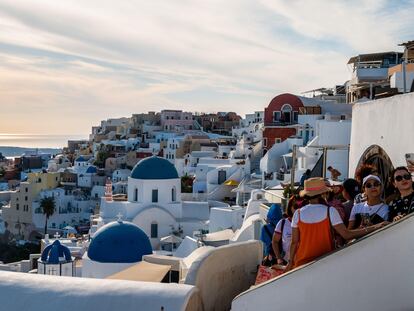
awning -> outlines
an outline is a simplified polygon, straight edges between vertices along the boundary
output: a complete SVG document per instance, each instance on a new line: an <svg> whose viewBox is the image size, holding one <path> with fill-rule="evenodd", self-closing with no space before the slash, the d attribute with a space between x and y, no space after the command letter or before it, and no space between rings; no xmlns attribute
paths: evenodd
<svg viewBox="0 0 414 311"><path fill-rule="evenodd" d="M125 280L134 281L157 282L161 282L162 280L171 268L171 266L167 265L162 265L145 262L146 261L142 261L126 269L106 277L106 279L110 279Z"/></svg>
<svg viewBox="0 0 414 311"><path fill-rule="evenodd" d="M234 180L228 180L224 182L224 185L229 186L238 186L239 184L240 183Z"/></svg>

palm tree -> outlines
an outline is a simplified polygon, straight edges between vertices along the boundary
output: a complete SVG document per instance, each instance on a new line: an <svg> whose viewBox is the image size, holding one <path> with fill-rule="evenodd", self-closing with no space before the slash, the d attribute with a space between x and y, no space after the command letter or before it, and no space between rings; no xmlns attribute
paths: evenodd
<svg viewBox="0 0 414 311"><path fill-rule="evenodd" d="M40 206L42 209L43 214L46 216L45 223L45 228L44 232L46 235L47 231L47 226L48 218L54 214L55 208L55 202L54 197L45 197L40 200Z"/></svg>

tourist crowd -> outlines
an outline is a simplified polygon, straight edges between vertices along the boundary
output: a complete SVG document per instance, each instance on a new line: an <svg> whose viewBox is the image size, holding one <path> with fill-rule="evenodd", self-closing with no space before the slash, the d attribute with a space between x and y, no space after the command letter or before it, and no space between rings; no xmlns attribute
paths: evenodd
<svg viewBox="0 0 414 311"><path fill-rule="evenodd" d="M412 174L414 167L398 167L394 169L390 177L390 183L393 187L393 193L385 198L386 189L383 182L373 166L365 165L360 168L354 179L348 179L343 182L328 182L321 178L303 178L300 192L292 196L288 202L285 214L275 216L275 206L273 206L273 215L269 221L267 231L273 230L273 234L267 234L264 264L286 266L285 272L312 261L323 255L343 246L350 241L370 233L392 222L397 221L414 211L414 195Z"/></svg>

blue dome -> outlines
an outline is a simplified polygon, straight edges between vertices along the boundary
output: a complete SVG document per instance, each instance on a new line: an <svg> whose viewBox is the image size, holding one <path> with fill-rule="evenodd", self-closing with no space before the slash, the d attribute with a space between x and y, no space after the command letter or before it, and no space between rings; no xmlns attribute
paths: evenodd
<svg viewBox="0 0 414 311"><path fill-rule="evenodd" d="M88 255L90 259L98 262L111 263L131 263L141 261L143 255L152 254L152 248L148 237L139 227L132 223L128 222L117 221L107 224L98 230L93 237L88 250Z"/></svg>
<svg viewBox="0 0 414 311"><path fill-rule="evenodd" d="M144 159L137 163L133 169L131 173L131 178L138 179L174 179L179 178L176 168L169 161L165 159L160 157L153 156Z"/></svg>
<svg viewBox="0 0 414 311"><path fill-rule="evenodd" d="M41 261L50 264L59 264L60 261L61 263L60 257L64 257L64 261L70 261L72 260L70 250L65 246L61 245L60 241L59 240L55 240L52 244L48 245L43 251L41 257Z"/></svg>
<svg viewBox="0 0 414 311"><path fill-rule="evenodd" d="M86 173L94 174L97 173L97 168L94 166L89 166L87 170L86 169Z"/></svg>

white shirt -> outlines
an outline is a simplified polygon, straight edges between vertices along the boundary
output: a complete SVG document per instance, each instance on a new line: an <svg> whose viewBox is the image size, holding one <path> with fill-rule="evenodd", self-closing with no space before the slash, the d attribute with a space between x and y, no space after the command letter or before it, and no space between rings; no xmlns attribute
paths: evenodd
<svg viewBox="0 0 414 311"><path fill-rule="evenodd" d="M354 221L355 219L355 215L358 214L369 214L369 216L371 216L375 214L377 214L385 220L387 220L388 219L389 209L388 205L384 203L377 204L372 206L369 206L367 202L362 202L354 205L351 211L349 221Z"/></svg>
<svg viewBox="0 0 414 311"><path fill-rule="evenodd" d="M306 223L315 223L320 222L326 219L328 206L320 204L308 204L300 209L300 221ZM334 226L343 223L343 222L338 212L334 207L330 207L330 219L332 226ZM292 222L292 227L297 229L299 218L299 213L298 215L299 210L296 210L293 217Z"/></svg>
<svg viewBox="0 0 414 311"><path fill-rule="evenodd" d="M282 223L283 219L280 220L277 224L275 230L277 233L281 234L282 238L282 247L285 254L284 258L287 262L289 260L289 256L290 248L292 233L291 223L289 219L286 218L284 223L283 232L282 231Z"/></svg>

